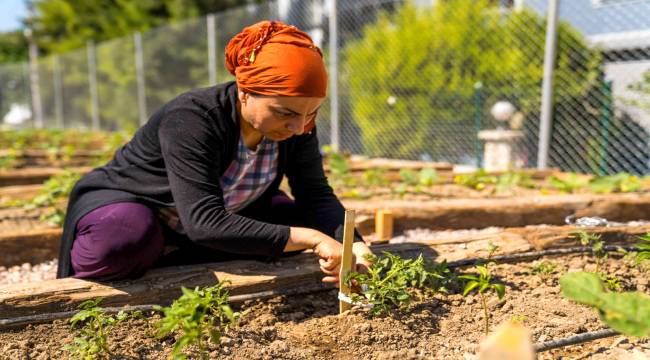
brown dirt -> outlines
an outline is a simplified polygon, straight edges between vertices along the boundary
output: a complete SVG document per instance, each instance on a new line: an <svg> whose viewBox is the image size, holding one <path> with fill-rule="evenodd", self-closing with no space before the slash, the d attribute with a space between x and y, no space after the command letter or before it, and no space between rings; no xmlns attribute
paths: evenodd
<svg viewBox="0 0 650 360"><path fill-rule="evenodd" d="M483 313L478 296L437 295L430 299L414 302L406 311L373 318L363 311L354 309L350 314L337 315L336 291L290 298L279 297L268 300L245 303L239 310L247 310L238 327L229 330L222 339L221 346L210 345L210 358L252 359L471 359L478 343L483 336ZM555 272L545 280L531 273L531 264L502 264L494 267L494 272L508 288L505 300L499 301L491 295L489 302L493 325L518 316L532 330L534 341L545 341L603 328L594 311L567 301L561 295L557 280L563 272L584 269L593 270L594 264L591 257L577 255L545 259L558 264ZM75 335L63 320L49 324L37 325L18 330L0 332L0 359L53 359L66 358L66 353L60 349L63 345L71 343ZM133 319L118 326L109 338L112 350L118 359L163 359L170 355L173 338L155 339L151 337L155 330L152 324L161 317L157 314L147 314L145 319ZM650 341L619 336L569 347L540 354L540 359L593 358L610 359L630 355L635 351L650 355ZM625 290L638 290L649 294L648 275L619 258L607 260L604 269L619 278Z"/></svg>

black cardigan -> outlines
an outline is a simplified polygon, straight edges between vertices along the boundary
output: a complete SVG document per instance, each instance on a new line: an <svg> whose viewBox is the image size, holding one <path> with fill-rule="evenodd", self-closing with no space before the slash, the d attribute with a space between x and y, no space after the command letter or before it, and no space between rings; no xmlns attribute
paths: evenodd
<svg viewBox="0 0 650 360"><path fill-rule="evenodd" d="M219 184L220 178L234 158L240 134L236 111L237 87L235 81L216 86L195 90L182 94L159 109L125 146L120 148L109 163L93 170L81 178L71 192L61 242L57 278L71 276L70 253L75 236L76 225L80 218L96 208L116 202L133 201L156 207L175 206L189 240L226 252L277 257L281 255L289 237L289 227L261 222L229 212L225 209L222 189ZM292 194L298 207L307 216L307 225L341 241L344 209L330 187L324 174L317 136L315 131L279 142L278 176L261 197L269 197L277 191L284 174L288 179ZM357 232L354 240L362 241Z"/></svg>

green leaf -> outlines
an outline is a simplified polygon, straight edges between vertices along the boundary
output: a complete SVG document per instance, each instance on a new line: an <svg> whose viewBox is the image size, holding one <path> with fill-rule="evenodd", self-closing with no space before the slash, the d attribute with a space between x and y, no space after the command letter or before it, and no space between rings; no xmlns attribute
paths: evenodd
<svg viewBox="0 0 650 360"><path fill-rule="evenodd" d="M641 293L608 293L603 295L604 302L599 309L599 313L603 321L613 329L628 336L645 337L650 336L650 297Z"/></svg>
<svg viewBox="0 0 650 360"><path fill-rule="evenodd" d="M495 290L499 299L502 299L505 295L506 290L504 285L502 284L495 284L491 286L495 289Z"/></svg>
<svg viewBox="0 0 650 360"><path fill-rule="evenodd" d="M480 285L481 284L477 281L469 281L465 286L463 292L463 296L465 296L474 289Z"/></svg>
<svg viewBox="0 0 650 360"><path fill-rule="evenodd" d="M561 277L559 282L564 296L571 300L582 303L587 305L596 306L602 302L601 297L604 292L604 288L600 279L596 274L583 272L576 272L572 273L569 273Z"/></svg>

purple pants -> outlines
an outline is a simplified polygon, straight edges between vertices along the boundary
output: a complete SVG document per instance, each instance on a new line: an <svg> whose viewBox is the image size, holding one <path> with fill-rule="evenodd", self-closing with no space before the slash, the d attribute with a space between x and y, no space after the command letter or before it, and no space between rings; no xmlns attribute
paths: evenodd
<svg viewBox="0 0 650 360"><path fill-rule="evenodd" d="M263 260L263 257L226 253L196 244L183 235L177 234L161 223L154 210L143 204L131 202L123 202L108 205L95 209L81 218L77 224L76 235L71 252L72 276L78 278L91 278L103 280L111 280L137 277L143 274L146 270L155 266L167 266L213 262L235 259L248 259ZM244 210L241 215L268 222L287 225L300 225L293 201L281 193L272 198L271 209L253 206ZM165 245L175 246L176 250L163 256Z"/></svg>

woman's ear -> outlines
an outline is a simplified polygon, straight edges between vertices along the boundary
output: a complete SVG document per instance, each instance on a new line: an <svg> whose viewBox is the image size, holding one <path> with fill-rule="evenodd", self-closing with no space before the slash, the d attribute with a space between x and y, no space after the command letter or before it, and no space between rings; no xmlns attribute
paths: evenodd
<svg viewBox="0 0 650 360"><path fill-rule="evenodd" d="M238 97L241 104L246 104L247 98L248 100L248 94L242 91L239 91L238 93Z"/></svg>

